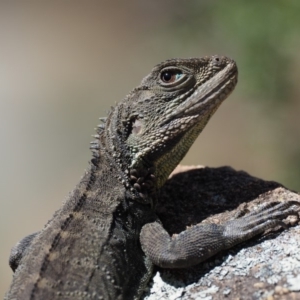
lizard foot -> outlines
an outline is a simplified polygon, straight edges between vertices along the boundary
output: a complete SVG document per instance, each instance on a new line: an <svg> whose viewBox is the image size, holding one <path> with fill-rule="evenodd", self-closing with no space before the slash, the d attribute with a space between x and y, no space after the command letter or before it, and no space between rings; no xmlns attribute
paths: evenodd
<svg viewBox="0 0 300 300"><path fill-rule="evenodd" d="M224 236L228 237L230 242L234 242L234 244L240 239L241 241L248 239L265 231L269 229L273 229L278 226L282 227L287 228L287 226L283 221L286 217L293 215L297 217L297 220L299 220L299 210L296 206L300 207L300 202L296 201L278 202L274 201L266 204L240 218L226 222L224 225Z"/></svg>

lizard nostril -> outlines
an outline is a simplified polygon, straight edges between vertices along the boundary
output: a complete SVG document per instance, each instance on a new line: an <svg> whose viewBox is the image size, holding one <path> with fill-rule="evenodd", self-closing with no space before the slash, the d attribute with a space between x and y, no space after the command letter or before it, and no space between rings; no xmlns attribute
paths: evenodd
<svg viewBox="0 0 300 300"><path fill-rule="evenodd" d="M212 67L215 71L221 70L222 68L226 66L227 62L225 57L224 56L220 56L217 55L213 56L211 61Z"/></svg>
<svg viewBox="0 0 300 300"><path fill-rule="evenodd" d="M216 55L212 57L212 60L214 64L219 65L221 62L222 64L222 57Z"/></svg>

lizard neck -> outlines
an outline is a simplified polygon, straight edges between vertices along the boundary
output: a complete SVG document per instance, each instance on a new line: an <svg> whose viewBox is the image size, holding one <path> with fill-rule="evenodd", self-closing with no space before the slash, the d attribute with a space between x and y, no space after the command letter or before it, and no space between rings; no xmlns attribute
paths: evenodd
<svg viewBox="0 0 300 300"><path fill-rule="evenodd" d="M96 140L91 143L91 147L93 155L91 162L91 175L104 181L113 174L116 185L121 186L125 194L125 199L136 201L153 207L156 203L155 199L156 199L157 190L155 184L154 169L151 164L132 169L129 165L129 153L130 149L126 147L122 138L118 137L110 127L116 128L120 125L118 120L111 121L113 118L111 114L106 121L106 128L98 129ZM95 183L96 187L100 184Z"/></svg>

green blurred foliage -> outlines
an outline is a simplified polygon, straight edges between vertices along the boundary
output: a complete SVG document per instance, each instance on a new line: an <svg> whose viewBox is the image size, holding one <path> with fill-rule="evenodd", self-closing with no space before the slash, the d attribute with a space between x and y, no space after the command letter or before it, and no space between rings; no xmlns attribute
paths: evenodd
<svg viewBox="0 0 300 300"><path fill-rule="evenodd" d="M173 22L174 34L180 35L180 42L186 47L194 44L196 40L203 37L212 44L220 44L220 39L227 47L234 42L237 46L235 56L243 73L245 86L242 87L252 97L258 99L263 98L268 100L260 103L267 105L275 105L273 109L278 109L280 105L286 105L291 99L290 92L289 71L294 58L298 55L298 51L300 44L299 34L300 26L300 2L296 0L253 1L241 0L229 0L227 1L188 1L174 13Z"/></svg>

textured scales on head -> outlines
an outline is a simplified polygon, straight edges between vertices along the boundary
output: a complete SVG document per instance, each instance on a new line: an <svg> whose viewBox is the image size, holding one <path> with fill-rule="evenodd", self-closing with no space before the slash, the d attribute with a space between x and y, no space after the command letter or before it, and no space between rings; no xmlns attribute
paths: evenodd
<svg viewBox="0 0 300 300"><path fill-rule="evenodd" d="M174 59L168 60L154 67L150 74L143 79L140 86L134 89L127 97L111 110L104 122L97 127L96 141L91 143L93 154L92 165L97 166L100 155L105 155L111 158L111 163L117 165L120 170L119 178L130 193L131 197L143 202L150 202L152 194L163 185L172 171L184 156L213 114L222 102L234 88L237 82L237 68L235 62L225 57L214 56L210 57L186 59Z"/></svg>

